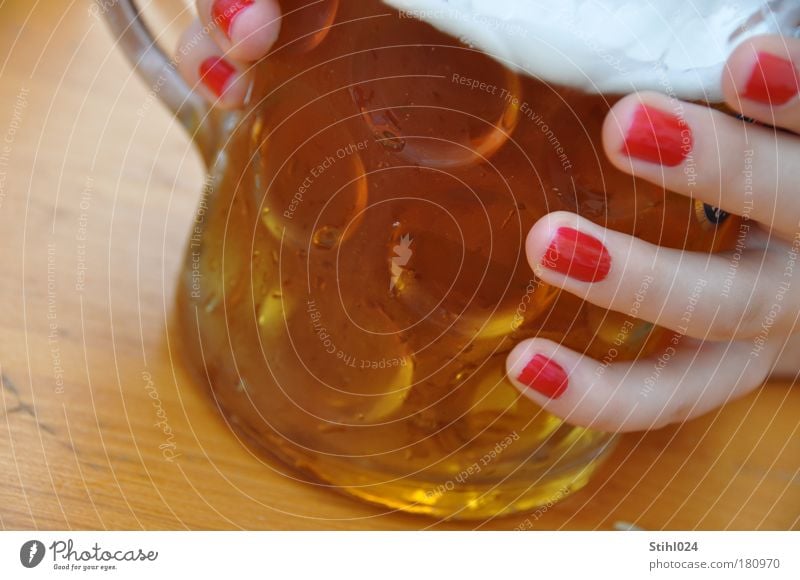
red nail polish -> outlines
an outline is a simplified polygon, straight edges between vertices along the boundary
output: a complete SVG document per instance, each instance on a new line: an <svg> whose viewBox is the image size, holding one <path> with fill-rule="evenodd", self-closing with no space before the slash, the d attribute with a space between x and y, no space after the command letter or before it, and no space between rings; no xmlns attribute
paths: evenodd
<svg viewBox="0 0 800 580"><path fill-rule="evenodd" d="M221 57L209 57L200 64L200 73L202 82L218 96L222 96L231 78L237 70Z"/></svg>
<svg viewBox="0 0 800 580"><path fill-rule="evenodd" d="M742 94L744 98L764 104L783 105L800 93L800 76L791 61L769 53L761 52L757 56L749 79Z"/></svg>
<svg viewBox="0 0 800 580"><path fill-rule="evenodd" d="M253 4L255 0L215 0L212 7L212 13L213 21L219 25L229 39L231 36L231 29L235 19L243 10Z"/></svg>
<svg viewBox="0 0 800 580"><path fill-rule="evenodd" d="M571 228L561 227L556 232L550 245L544 255L541 262L542 266L583 282L597 282L606 278L610 270L611 262L611 256L603 244L595 238Z"/></svg>
<svg viewBox="0 0 800 580"><path fill-rule="evenodd" d="M566 391L568 384L568 378L565 371L562 367L545 356L537 354L532 358L519 375L517 380L532 389L546 396L551 399L557 399Z"/></svg>
<svg viewBox="0 0 800 580"><path fill-rule="evenodd" d="M634 114L632 122L628 129L622 149L622 153L630 157L649 162L671 167L681 164L689 155L693 146L693 139L691 130L686 123L673 114L645 105L640 105Z"/></svg>

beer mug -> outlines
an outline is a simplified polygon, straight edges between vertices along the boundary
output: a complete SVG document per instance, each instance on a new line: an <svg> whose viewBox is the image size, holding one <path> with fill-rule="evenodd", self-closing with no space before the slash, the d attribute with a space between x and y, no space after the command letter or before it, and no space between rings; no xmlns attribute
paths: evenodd
<svg viewBox="0 0 800 580"><path fill-rule="evenodd" d="M568 209L607 227L668 247L712 251L734 247L739 219L616 170L605 157L600 146L601 124L611 105L625 93L648 87L706 103L718 100L722 64L738 38L779 26L768 2L746 1L737 10L715 0L676 7L657 2L625 12L634 2L445 2L437 0L281 0L283 15L277 46L254 69L249 102L240 113L211 109L183 83L149 34L133 0L108 4L107 15L127 54L191 133L208 167L209 178L190 236L177 302L183 348L199 383L207 385L226 421L258 451L284 465L295 478L338 490L390 508L449 518L487 518L553 503L583 486L614 445L615 435L570 425L537 407L506 380L505 358L517 341L534 336L550 338L597 359L598 366L654 353L666 343L666 331L622 314L603 310L539 281L524 258L524 240L533 223L549 212ZM669 24L681 20L680 36Z"/></svg>

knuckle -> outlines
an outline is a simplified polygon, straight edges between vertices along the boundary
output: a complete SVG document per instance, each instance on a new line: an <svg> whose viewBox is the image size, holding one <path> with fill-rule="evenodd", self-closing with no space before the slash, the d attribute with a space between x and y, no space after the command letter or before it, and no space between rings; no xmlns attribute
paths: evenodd
<svg viewBox="0 0 800 580"><path fill-rule="evenodd" d="M718 307L709 302L709 312L710 316L707 322L708 333L705 338L716 341L735 340L753 338L764 329L765 325L769 328L774 324L779 316L779 310L764 292L759 283L759 277L747 274L743 276L732 292L722 300L716 300Z"/></svg>
<svg viewBox="0 0 800 580"><path fill-rule="evenodd" d="M714 316L708 319L706 327L707 331L703 337L705 340L722 341L751 337L756 329L760 324L762 317L760 307L754 306L743 311L730 311L727 309L719 309Z"/></svg>

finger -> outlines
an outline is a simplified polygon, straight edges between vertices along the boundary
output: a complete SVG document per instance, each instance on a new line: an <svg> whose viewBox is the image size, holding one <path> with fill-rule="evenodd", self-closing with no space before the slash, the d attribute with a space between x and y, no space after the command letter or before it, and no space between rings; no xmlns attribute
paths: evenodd
<svg viewBox="0 0 800 580"><path fill-rule="evenodd" d="M769 372L774 346L756 352L751 342L699 343L692 341L669 345L653 359L613 363L606 365L548 340L532 339L519 343L507 357L507 375L517 388L543 408L573 424L605 431L630 431L654 429L702 415L746 393L762 384Z"/></svg>
<svg viewBox="0 0 800 580"><path fill-rule="evenodd" d="M648 92L626 96L612 108L603 125L603 142L606 153L613 164L623 171L735 214L747 216L780 232L787 238L797 232L800 219L800 196L796 195L796 185L800 180L800 137L747 123L708 107L680 102L661 94Z"/></svg>
<svg viewBox="0 0 800 580"><path fill-rule="evenodd" d="M759 336L767 325L769 332L788 332L800 302L792 281L798 260L798 248L773 239L764 247L745 238L735 252L716 254L695 253L661 247L628 235L606 229L586 219L567 212L553 212L540 219L532 228L526 241L527 257L537 276L550 285L561 288L595 305L656 324L682 334L704 340L726 340Z"/></svg>
<svg viewBox="0 0 800 580"><path fill-rule="evenodd" d="M729 106L748 117L766 124L800 133L800 73L797 68L800 63L800 39L778 36L759 36L746 41L737 47L727 62L726 73L723 77L723 93Z"/></svg>
<svg viewBox="0 0 800 580"><path fill-rule="evenodd" d="M237 108L243 105L249 89L249 77L236 64L223 56L220 49L204 30L200 22L196 20L184 33L180 41L176 60L178 69L181 75L192 89L202 94L211 102L224 108Z"/></svg>
<svg viewBox="0 0 800 580"><path fill-rule="evenodd" d="M204 25L217 43L222 52L229 61L252 62L260 59L266 55L279 36L281 21L281 12L279 4L276 0L197 0L197 8Z"/></svg>

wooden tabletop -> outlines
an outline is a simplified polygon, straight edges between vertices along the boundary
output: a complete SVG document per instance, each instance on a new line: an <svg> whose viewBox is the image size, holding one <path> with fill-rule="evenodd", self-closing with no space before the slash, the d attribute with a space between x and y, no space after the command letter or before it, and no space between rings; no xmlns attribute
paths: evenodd
<svg viewBox="0 0 800 580"><path fill-rule="evenodd" d="M180 128L149 94L114 48L103 24L89 15L86 2L7 1L0 4L0 263L3 275L0 279L0 527L7 529L450 529L457 528L612 529L619 520L650 529L800 529L800 389L776 382L704 418L660 431L626 436L589 487L542 512L479 523L442 522L383 510L285 478L245 448L224 425L206 395L184 372L169 333L176 278L202 181L202 165ZM165 435L158 418L165 417L174 435L175 459L164 460Z"/></svg>

